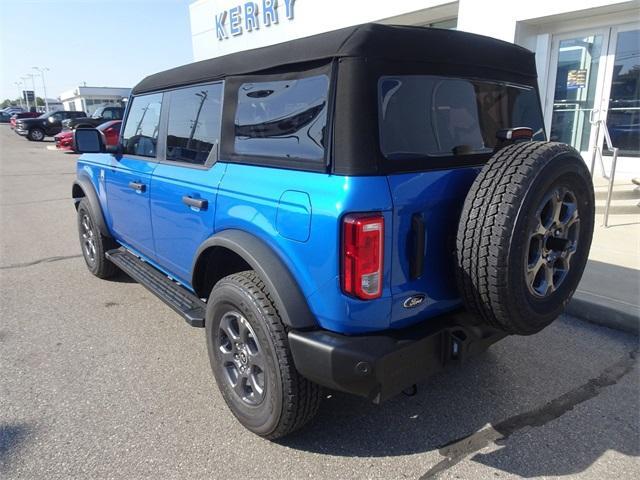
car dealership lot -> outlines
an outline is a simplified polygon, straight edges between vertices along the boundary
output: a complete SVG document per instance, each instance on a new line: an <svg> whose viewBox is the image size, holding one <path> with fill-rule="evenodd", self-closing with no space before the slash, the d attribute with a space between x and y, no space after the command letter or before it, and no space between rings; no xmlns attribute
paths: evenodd
<svg viewBox="0 0 640 480"><path fill-rule="evenodd" d="M191 328L152 294L123 275L111 281L100 281L87 272L80 254L70 193L76 155L47 150L52 142L30 143L0 124L0 475L4 478L247 478L433 478L491 478L573 476L584 478L633 478L640 469L640 418L638 398L637 338L569 318L563 318L535 337L510 337L464 366L441 373L419 387L416 397L400 396L379 407L357 398L329 391L316 420L308 428L276 444L260 439L242 428L228 412L211 376L202 329Z"/></svg>

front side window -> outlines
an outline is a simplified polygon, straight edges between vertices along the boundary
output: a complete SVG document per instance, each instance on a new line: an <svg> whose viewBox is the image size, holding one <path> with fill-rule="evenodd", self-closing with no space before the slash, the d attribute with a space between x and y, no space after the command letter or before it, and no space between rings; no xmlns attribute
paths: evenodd
<svg viewBox="0 0 640 480"><path fill-rule="evenodd" d="M534 131L534 139L544 139L543 120L535 89L503 83L468 79L421 75L382 77L379 82L379 121L381 150L385 157L391 160L418 160L422 158L480 154L493 152L497 142L496 134L501 128L528 127Z"/></svg>
<svg viewBox="0 0 640 480"><path fill-rule="evenodd" d="M139 96L133 98L122 135L123 154L136 155L147 157L155 157L162 100L162 94L152 94Z"/></svg>
<svg viewBox="0 0 640 480"><path fill-rule="evenodd" d="M197 165L204 165L214 149L214 145L218 144L220 135L222 83L210 85L205 85L173 91L170 95L166 158L167 160L191 163Z"/></svg>
<svg viewBox="0 0 640 480"><path fill-rule="evenodd" d="M327 74L298 79L247 83L241 84L238 91L238 101L235 119L235 134L234 149L237 154L252 156L263 156L318 161L324 159L326 137L327 104L329 81Z"/></svg>

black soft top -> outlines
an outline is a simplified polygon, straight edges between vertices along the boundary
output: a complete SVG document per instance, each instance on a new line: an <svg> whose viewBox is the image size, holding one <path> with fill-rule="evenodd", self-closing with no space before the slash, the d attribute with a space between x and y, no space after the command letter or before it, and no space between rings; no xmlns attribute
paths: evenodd
<svg viewBox="0 0 640 480"><path fill-rule="evenodd" d="M531 80L536 78L534 54L527 49L492 38L459 31L420 27L373 24L369 23L337 30L261 48L235 53L182 66L148 76L134 87L133 95L222 79L229 76L266 72L282 67L347 57L358 57L380 60L428 63L432 64L470 67L482 71L503 72L505 76Z"/></svg>

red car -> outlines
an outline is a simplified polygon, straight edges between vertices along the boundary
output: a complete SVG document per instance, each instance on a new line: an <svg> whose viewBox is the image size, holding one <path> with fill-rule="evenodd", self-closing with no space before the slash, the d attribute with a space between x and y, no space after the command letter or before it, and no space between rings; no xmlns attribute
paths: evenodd
<svg viewBox="0 0 640 480"><path fill-rule="evenodd" d="M73 151L73 131L69 130L70 131L63 131L54 136L55 144L57 149L64 150Z"/></svg>
<svg viewBox="0 0 640 480"><path fill-rule="evenodd" d="M22 113L17 113L12 115L10 119L10 127L11 129L15 129L16 122L18 119L29 118L36 118L43 114L40 112L20 112Z"/></svg>
<svg viewBox="0 0 640 480"><path fill-rule="evenodd" d="M115 120L111 121L107 121L96 127L103 135L105 145L117 145L119 138L121 120ZM69 130L67 131L63 131L56 135L54 137L57 149L64 150L73 151L73 137L74 131Z"/></svg>
<svg viewBox="0 0 640 480"><path fill-rule="evenodd" d="M103 136L105 145L117 145L119 141L119 137L122 120L112 120L103 123L96 128L103 134Z"/></svg>

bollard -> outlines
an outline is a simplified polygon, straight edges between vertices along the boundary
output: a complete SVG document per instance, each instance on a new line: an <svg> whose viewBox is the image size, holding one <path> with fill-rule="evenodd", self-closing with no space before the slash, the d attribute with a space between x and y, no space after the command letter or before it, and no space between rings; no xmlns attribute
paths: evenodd
<svg viewBox="0 0 640 480"><path fill-rule="evenodd" d="M596 122L596 131L595 135L596 141L594 144L594 147L591 162L591 175L592 179L594 177L595 169L596 155L598 151L598 141L600 130L600 121Z"/></svg>
<svg viewBox="0 0 640 480"><path fill-rule="evenodd" d="M608 229L608 220L610 204L612 195L617 161L618 153L618 148L612 148L613 154L612 160L612 164L609 181L608 191L604 215L604 227Z"/></svg>

